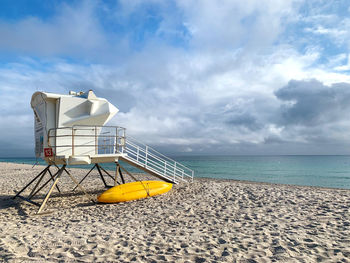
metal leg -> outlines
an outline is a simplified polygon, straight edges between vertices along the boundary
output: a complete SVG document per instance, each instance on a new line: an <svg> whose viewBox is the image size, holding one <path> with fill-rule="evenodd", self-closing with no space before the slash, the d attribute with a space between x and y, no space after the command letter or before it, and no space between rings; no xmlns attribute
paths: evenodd
<svg viewBox="0 0 350 263"><path fill-rule="evenodd" d="M101 178L106 188L109 186L107 185L101 171L99 164L96 164L96 166L100 175Z"/></svg>
<svg viewBox="0 0 350 263"><path fill-rule="evenodd" d="M35 205L39 207L40 207L40 204L31 200L20 195L17 197L20 198L23 200Z"/></svg>
<svg viewBox="0 0 350 263"><path fill-rule="evenodd" d="M66 163L61 168L55 165L58 169L56 173L52 174L50 170L50 164L43 170L20 191L12 198L18 197L22 199L35 205L39 206L38 214L42 213L49 199L52 194L54 188L56 187L59 192L61 192L57 184L60 177L62 176L63 172L66 172L74 183L75 183L77 188L78 186L83 193L95 204L95 201L72 175L68 171L66 168ZM42 203L40 204L31 200L37 194L51 181L53 182L44 199ZM31 192L28 199L20 195L20 194L32 184L37 180L38 180L35 184L34 188ZM50 174L50 177L44 184L40 185L47 172ZM105 183L102 173L100 169L102 167L98 167L101 178L103 178L103 182ZM88 174L94 169L95 165L83 179L85 179ZM104 171L110 176L111 176L108 172Z"/></svg>
<svg viewBox="0 0 350 263"><path fill-rule="evenodd" d="M28 197L29 201L31 199L33 194L37 188L44 177L45 177L47 170L46 170L39 179L35 186L32 190Z"/></svg>
<svg viewBox="0 0 350 263"><path fill-rule="evenodd" d="M50 170L49 168L48 171L52 180L53 182L54 180L53 176ZM61 192L59 188L57 183L56 188L57 189L60 194Z"/></svg>
<svg viewBox="0 0 350 263"><path fill-rule="evenodd" d="M138 180L130 173L122 166L119 164L119 167L124 171L133 179L136 181L140 181Z"/></svg>
<svg viewBox="0 0 350 263"><path fill-rule="evenodd" d="M81 180L73 189L74 192L75 190L78 186L78 185L82 183L91 172L96 166L96 163L90 170Z"/></svg>
<svg viewBox="0 0 350 263"><path fill-rule="evenodd" d="M111 179L115 180L115 178L106 171L103 167L98 164L95 164L85 176L81 179L79 183L77 183L75 187L73 189L74 192L78 186L79 185L83 182L95 167L96 167L103 182L105 186L105 187L109 187L106 182L103 176L102 171L106 173Z"/></svg>
<svg viewBox="0 0 350 263"><path fill-rule="evenodd" d="M34 196L40 191L53 179L58 176L59 173L61 169L60 167L59 170L48 180L34 193L33 192L32 197Z"/></svg>
<svg viewBox="0 0 350 263"><path fill-rule="evenodd" d="M125 182L123 174L121 170L121 167L119 163L118 165L118 170L121 177L122 183L125 184Z"/></svg>
<svg viewBox="0 0 350 263"><path fill-rule="evenodd" d="M119 165L117 161L116 163L116 173L114 181L114 185L115 187L118 183L117 179L119 176Z"/></svg>
<svg viewBox="0 0 350 263"><path fill-rule="evenodd" d="M21 190L12 198L15 199L17 197L26 189L38 178L44 173L46 173L47 169L51 166L50 165L48 166L43 170L32 180Z"/></svg>
<svg viewBox="0 0 350 263"><path fill-rule="evenodd" d="M105 172L112 180L115 180L115 178L111 175L101 166L99 166L101 170Z"/></svg>
<svg viewBox="0 0 350 263"><path fill-rule="evenodd" d="M122 182L124 185L125 183L125 182L123 174L120 167L119 168L119 172L121 176Z"/></svg>
<svg viewBox="0 0 350 263"><path fill-rule="evenodd" d="M45 207L46 203L48 200L52 192L52 191L56 185L58 181L59 178L62 174L65 169L66 165L63 165L57 173L57 174L56 178L48 192L46 196L45 197L45 198L38 211L37 214L41 214L40 213L43 209Z"/></svg>

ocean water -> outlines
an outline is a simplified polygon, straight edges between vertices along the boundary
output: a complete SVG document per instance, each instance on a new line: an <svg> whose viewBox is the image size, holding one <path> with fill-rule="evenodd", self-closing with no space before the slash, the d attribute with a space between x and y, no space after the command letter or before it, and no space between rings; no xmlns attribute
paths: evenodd
<svg viewBox="0 0 350 263"><path fill-rule="evenodd" d="M195 177L202 177L243 180L259 182L313 186L336 188L350 189L350 156L176 156L172 158L195 171ZM32 164L36 162L36 158L0 158L0 162L10 162ZM140 172L139 170L126 164L122 165L132 172ZM103 164L104 169L115 170L114 164ZM46 164L42 161L39 161L40 164ZM88 166L81 167L88 169Z"/></svg>

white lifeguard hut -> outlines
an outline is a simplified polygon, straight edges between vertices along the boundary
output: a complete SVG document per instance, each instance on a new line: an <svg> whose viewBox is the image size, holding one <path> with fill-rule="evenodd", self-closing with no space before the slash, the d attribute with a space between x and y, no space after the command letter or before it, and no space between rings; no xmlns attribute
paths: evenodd
<svg viewBox="0 0 350 263"><path fill-rule="evenodd" d="M102 127L119 111L116 107L103 98L97 98L95 94L91 90L85 93L81 92L80 93L72 92L68 95L64 95L41 92L34 93L32 97L31 104L35 117L35 153L37 158L43 158L47 163L66 164L71 165L96 163L111 162L114 154L117 161L122 151L117 151L112 154L112 149L116 142L112 140L125 131L125 128L116 127L115 134L111 133L112 128L107 131L108 127ZM109 134L104 136L101 133ZM108 156L102 154L108 153ZM106 156L109 160L105 160Z"/></svg>
<svg viewBox="0 0 350 263"><path fill-rule="evenodd" d="M104 175L113 179L114 185L120 184L117 179L120 175L122 183L126 182L123 177L122 170L135 179L125 168L120 165L119 159L148 173L171 183L177 183L181 181L192 181L194 172L181 164L161 154L150 147L139 142L130 136L126 137L126 129L122 127L105 125L119 110L105 99L97 97L91 89L87 92L71 92L67 95L43 92L36 92L32 95L31 104L34 114L35 154L37 158L41 158L46 161L47 167L13 197L19 197L33 204L40 206L38 213L42 211L54 188L60 191L57 183L62 173L66 172L76 185L74 189L78 187L87 195L81 184L88 175L96 168L105 187L108 187ZM79 183L66 169L66 165L90 165L94 165ZM41 205L32 200L34 196L52 181L53 182ZM114 177L100 165L104 163L116 163L116 173ZM24 197L20 194L34 183L36 182L28 197ZM41 183L47 173L51 177L45 182ZM53 165L58 169L53 174L50 169Z"/></svg>

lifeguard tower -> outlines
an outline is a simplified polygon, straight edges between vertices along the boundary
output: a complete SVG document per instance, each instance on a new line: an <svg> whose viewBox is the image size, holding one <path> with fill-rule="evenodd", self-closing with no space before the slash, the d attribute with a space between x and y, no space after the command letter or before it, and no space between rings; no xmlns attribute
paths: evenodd
<svg viewBox="0 0 350 263"><path fill-rule="evenodd" d="M42 92L36 92L32 95L31 106L34 112L35 146L36 157L44 159L48 166L13 197L18 197L40 207L38 213L42 211L54 188L60 191L57 183L62 174L66 173L75 184L74 190L78 187L87 195L87 193L81 184L92 170L96 169L105 187L109 187L104 177L107 176L113 179L114 185L119 184L118 177L125 183L122 170L137 180L134 176L129 173L119 162L119 159L167 182L175 183L193 181L194 172L181 164L161 154L150 147L139 142L130 136L126 136L126 129L122 127L105 125L119 110L105 99L97 97L91 89L87 92L71 92L67 95ZM78 182L69 172L66 168L67 165L89 165L93 165L89 172ZM38 194L49 182L53 182L42 203L40 204L32 200L34 196ZM104 163L116 163L116 173L114 177L100 165ZM28 197L23 197L21 193L35 183ZM53 166L58 170L54 173L49 169ZM47 181L43 180L46 175L50 175ZM90 197L91 201L95 199Z"/></svg>

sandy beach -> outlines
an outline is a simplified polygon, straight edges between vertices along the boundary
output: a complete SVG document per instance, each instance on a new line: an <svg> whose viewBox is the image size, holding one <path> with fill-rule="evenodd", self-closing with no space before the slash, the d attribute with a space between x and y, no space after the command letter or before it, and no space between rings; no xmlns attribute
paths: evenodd
<svg viewBox="0 0 350 263"><path fill-rule="evenodd" d="M332 189L234 181L230 180L195 179L194 183L175 185L171 191L164 195L131 202L115 204L94 204L81 194L72 194L71 190L74 185L68 176L63 176L58 185L64 193L60 195L56 190L46 209L54 211L46 215L34 215L38 208L20 199L11 200L15 190L19 190L33 178L44 167L0 162L0 262L7 262L190 262L350 262L350 190ZM96 172L82 184L94 198L104 190L102 183ZM77 169L69 169L76 178L80 178L88 171ZM46 193L47 189L43 190L41 197Z"/></svg>

